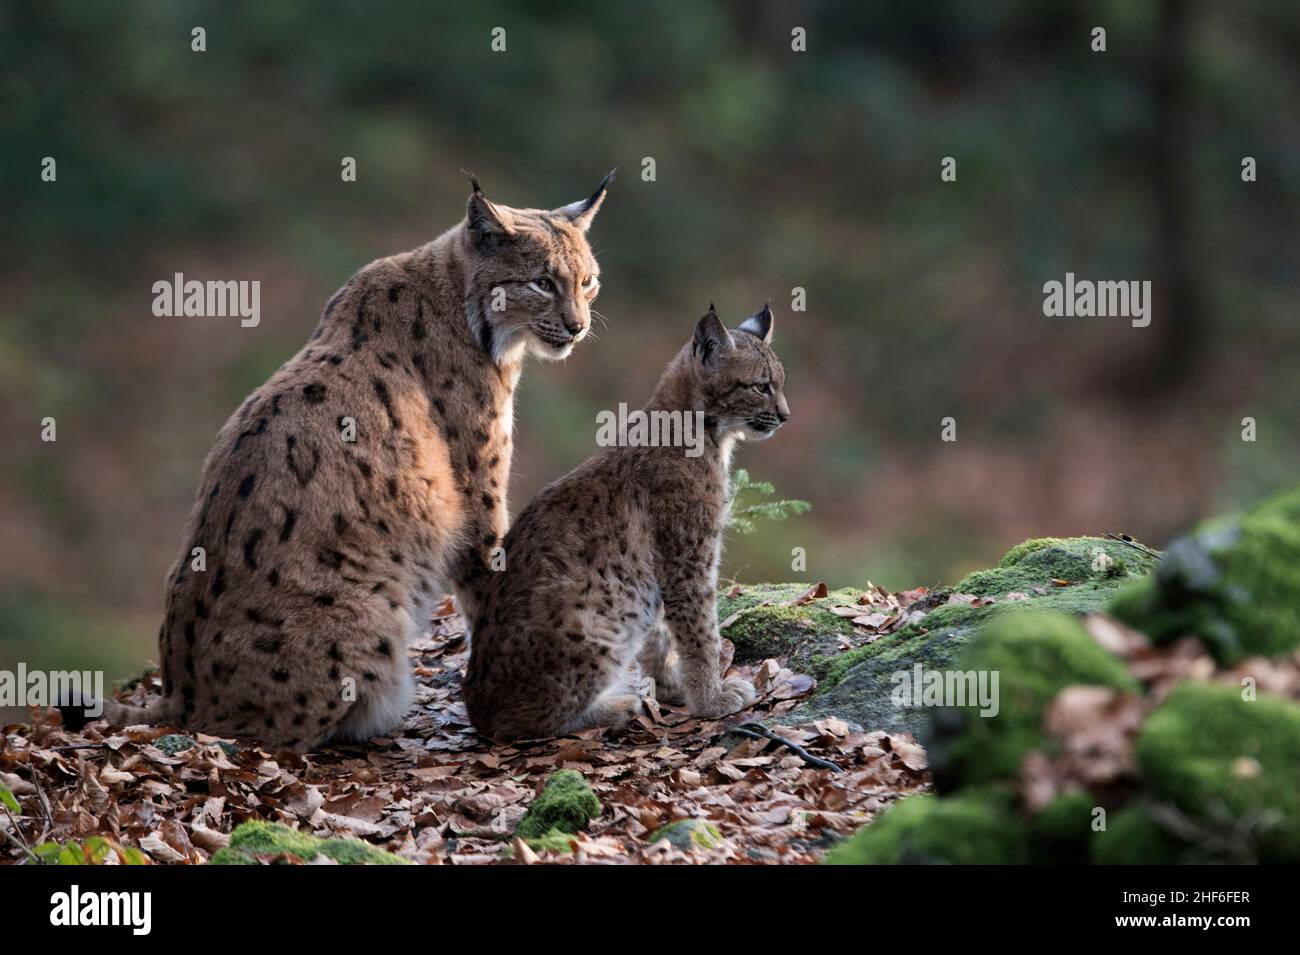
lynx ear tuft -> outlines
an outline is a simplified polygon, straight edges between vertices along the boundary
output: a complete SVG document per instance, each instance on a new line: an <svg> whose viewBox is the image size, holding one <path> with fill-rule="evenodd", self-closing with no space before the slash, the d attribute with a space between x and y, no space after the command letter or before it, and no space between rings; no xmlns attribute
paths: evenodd
<svg viewBox="0 0 1300 955"><path fill-rule="evenodd" d="M609 172L600 183L593 194L589 197L554 210L555 214L566 218L573 224L585 232L589 228L604 200L608 187L615 177L617 168Z"/></svg>
<svg viewBox="0 0 1300 955"><path fill-rule="evenodd" d="M765 343L771 343L773 331L774 318L769 301L761 310L753 314L738 326L738 330L753 335Z"/></svg>
<svg viewBox="0 0 1300 955"><path fill-rule="evenodd" d="M470 180L472 192L467 204L466 225L475 246L485 253L490 254L511 234L512 229L508 211L496 206L484 196L476 176L470 173L466 173Z"/></svg>
<svg viewBox="0 0 1300 955"><path fill-rule="evenodd" d="M692 344L692 351L701 364L710 368L715 366L721 358L734 349L734 341L711 305L709 312L700 319L696 327Z"/></svg>

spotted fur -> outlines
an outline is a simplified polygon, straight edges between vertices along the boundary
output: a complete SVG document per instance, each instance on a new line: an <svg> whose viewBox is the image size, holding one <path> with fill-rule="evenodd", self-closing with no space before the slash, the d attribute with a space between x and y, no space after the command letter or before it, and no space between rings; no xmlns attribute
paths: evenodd
<svg viewBox="0 0 1300 955"><path fill-rule="evenodd" d="M645 410L703 412L705 424L704 452L694 458L679 447L619 447L606 449L542 491L515 521L505 542L506 569L492 576L482 593L464 692L470 716L480 732L502 739L560 735L593 725L623 725L638 712L646 678L652 679L660 701L686 704L696 715L714 717L744 708L755 699L753 687L741 678L722 679L719 670L720 640L715 605L718 564L727 503L730 455L736 441L766 439L788 419L783 367L770 347L772 315L767 307L730 333L712 310L699 321L694 337L669 364Z"/></svg>
<svg viewBox="0 0 1300 955"><path fill-rule="evenodd" d="M166 610L159 637L164 697L144 708L109 705L106 716L116 723L157 722L301 750L331 740L362 740L398 726L413 699L407 641L427 624L440 580L450 583L471 613L491 554L506 530L514 391L525 355L562 358L586 335L599 271L584 234L604 199L609 176L590 198L550 212L493 205L474 183L465 220L427 245L368 264L331 298L309 343L248 398L222 429L208 457L179 556L167 579ZM206 551L206 570L195 571L191 554L199 546ZM343 440L351 418L356 441Z"/></svg>

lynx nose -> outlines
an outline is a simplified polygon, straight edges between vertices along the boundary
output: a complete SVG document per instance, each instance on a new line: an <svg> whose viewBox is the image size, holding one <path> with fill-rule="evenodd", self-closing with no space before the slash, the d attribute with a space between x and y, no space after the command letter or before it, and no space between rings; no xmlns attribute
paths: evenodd
<svg viewBox="0 0 1300 955"><path fill-rule="evenodd" d="M578 320L567 314L562 314L561 319L564 327L571 337L576 337L581 333L583 326Z"/></svg>

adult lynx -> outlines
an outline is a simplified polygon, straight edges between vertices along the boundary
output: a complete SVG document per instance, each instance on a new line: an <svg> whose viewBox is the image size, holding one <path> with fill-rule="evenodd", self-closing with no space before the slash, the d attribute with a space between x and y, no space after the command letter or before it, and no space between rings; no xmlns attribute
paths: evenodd
<svg viewBox="0 0 1300 955"><path fill-rule="evenodd" d="M643 677L653 678L660 701L685 704L697 715L715 717L742 709L754 700L753 686L739 678L723 679L719 671L720 639L715 607L718 562L726 509L730 455L737 440L769 438L789 417L782 365L769 346L774 321L768 307L729 332L711 308L663 375L645 411L699 414L704 422L703 453L691 456L681 446L617 447L603 451L542 491L516 519L505 541L506 569L487 581L474 625L465 695L470 717L481 733L501 739L558 735L593 725L622 725L639 711Z"/></svg>
<svg viewBox="0 0 1300 955"><path fill-rule="evenodd" d="M390 730L404 717L413 696L406 641L426 625L438 580L448 580L471 613L489 556L505 531L514 392L525 353L544 359L564 358L587 333L599 269L584 235L605 196L610 174L590 198L552 211L507 208L490 203L474 180L466 218L428 245L368 264L332 297L310 342L246 400L220 433L206 463L180 556L167 577L166 613L159 637L164 697L143 708L108 703L105 716L114 723L162 722L219 735L252 736L270 744L302 749L331 740L362 740ZM205 568L193 562L198 547L205 553Z"/></svg>

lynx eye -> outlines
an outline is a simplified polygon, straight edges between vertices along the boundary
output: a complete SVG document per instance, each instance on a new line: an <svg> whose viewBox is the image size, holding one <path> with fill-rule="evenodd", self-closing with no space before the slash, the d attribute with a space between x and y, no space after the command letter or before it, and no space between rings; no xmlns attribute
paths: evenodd
<svg viewBox="0 0 1300 955"><path fill-rule="evenodd" d="M772 393L770 383L764 382L751 384L751 388L761 395L766 396L770 396Z"/></svg>
<svg viewBox="0 0 1300 955"><path fill-rule="evenodd" d="M549 294L554 292L556 287L553 281L545 275L534 280L529 284L539 291Z"/></svg>
<svg viewBox="0 0 1300 955"><path fill-rule="evenodd" d="M583 288L591 288L594 284L596 280L594 275L589 275L583 280L582 285Z"/></svg>

